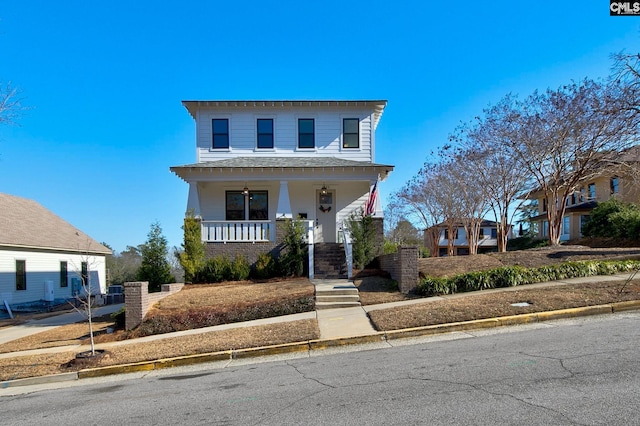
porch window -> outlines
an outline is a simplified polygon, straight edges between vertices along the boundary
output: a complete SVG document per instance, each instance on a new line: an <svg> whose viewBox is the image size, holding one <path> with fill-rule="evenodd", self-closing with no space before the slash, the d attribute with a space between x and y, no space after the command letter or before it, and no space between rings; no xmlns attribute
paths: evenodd
<svg viewBox="0 0 640 426"><path fill-rule="evenodd" d="M264 149L274 148L274 132L273 119L257 119L257 148Z"/></svg>
<svg viewBox="0 0 640 426"><path fill-rule="evenodd" d="M68 287L68 265L66 261L61 261L60 264L60 287Z"/></svg>
<svg viewBox="0 0 640 426"><path fill-rule="evenodd" d="M213 136L212 149L222 149L229 148L229 126L228 119L212 119L212 130Z"/></svg>
<svg viewBox="0 0 640 426"><path fill-rule="evenodd" d="M491 238L493 239L497 239L497 228L491 228Z"/></svg>
<svg viewBox="0 0 640 426"><path fill-rule="evenodd" d="M226 213L225 217L227 221L260 220L268 220L268 191L250 191L246 197L242 191L226 191Z"/></svg>
<svg viewBox="0 0 640 426"><path fill-rule="evenodd" d="M359 119L355 118L344 118L343 121L343 148L359 148Z"/></svg>
<svg viewBox="0 0 640 426"><path fill-rule="evenodd" d="M314 130L315 126L314 119L298 119L298 148L315 148L315 141Z"/></svg>
<svg viewBox="0 0 640 426"><path fill-rule="evenodd" d="M26 290L26 260L16 260L16 290L19 291Z"/></svg>

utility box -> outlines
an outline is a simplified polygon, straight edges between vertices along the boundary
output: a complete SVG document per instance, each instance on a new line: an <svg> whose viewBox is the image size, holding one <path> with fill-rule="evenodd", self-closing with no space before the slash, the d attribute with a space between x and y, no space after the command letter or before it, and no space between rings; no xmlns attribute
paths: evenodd
<svg viewBox="0 0 640 426"><path fill-rule="evenodd" d="M53 302L54 300L54 282L51 280L46 280L44 283L44 300L48 302Z"/></svg>

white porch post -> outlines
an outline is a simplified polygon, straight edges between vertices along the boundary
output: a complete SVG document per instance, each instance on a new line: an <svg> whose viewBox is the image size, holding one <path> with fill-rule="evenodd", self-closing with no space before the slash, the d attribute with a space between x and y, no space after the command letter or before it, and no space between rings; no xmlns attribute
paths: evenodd
<svg viewBox="0 0 640 426"><path fill-rule="evenodd" d="M199 194L197 182L189 182L189 189L187 207L187 211L192 209L195 217L201 217L199 198Z"/></svg>
<svg viewBox="0 0 640 426"><path fill-rule="evenodd" d="M290 200L288 188L288 181L281 181L276 215L276 219L288 218L291 219L293 218L292 213Z"/></svg>

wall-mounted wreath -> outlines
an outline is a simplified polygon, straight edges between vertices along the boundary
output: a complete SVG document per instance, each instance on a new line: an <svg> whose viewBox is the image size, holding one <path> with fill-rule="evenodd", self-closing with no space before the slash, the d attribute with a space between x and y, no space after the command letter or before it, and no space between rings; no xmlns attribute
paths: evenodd
<svg viewBox="0 0 640 426"><path fill-rule="evenodd" d="M332 206L329 206L325 208L324 206L320 205L319 210L323 212L323 213L327 213L327 212L331 211Z"/></svg>

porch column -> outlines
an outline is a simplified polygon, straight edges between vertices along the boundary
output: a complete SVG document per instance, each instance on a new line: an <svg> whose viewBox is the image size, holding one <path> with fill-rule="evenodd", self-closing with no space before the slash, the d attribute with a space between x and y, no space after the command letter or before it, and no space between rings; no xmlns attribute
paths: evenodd
<svg viewBox="0 0 640 426"><path fill-rule="evenodd" d="M293 219L292 213L289 194L288 187L288 181L280 181L280 188L277 209L276 215L276 219L281 219L286 218Z"/></svg>
<svg viewBox="0 0 640 426"><path fill-rule="evenodd" d="M189 190L187 206L187 211L192 209L195 217L201 217L200 208L199 197L199 193L198 189L197 182L189 182Z"/></svg>

